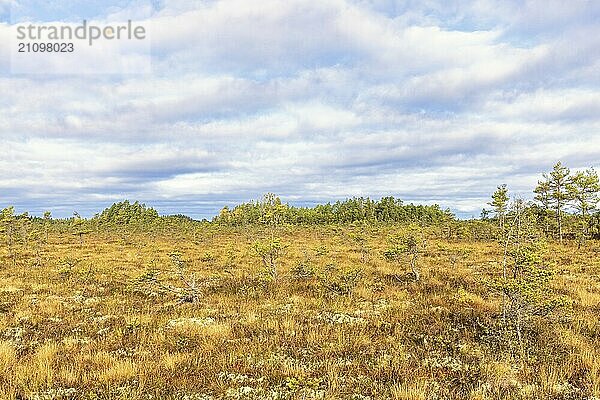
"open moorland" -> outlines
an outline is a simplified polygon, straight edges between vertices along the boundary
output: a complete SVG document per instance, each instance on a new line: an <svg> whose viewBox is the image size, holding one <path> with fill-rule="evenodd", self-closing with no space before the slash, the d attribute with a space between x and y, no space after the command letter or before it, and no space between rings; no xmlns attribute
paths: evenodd
<svg viewBox="0 0 600 400"><path fill-rule="evenodd" d="M600 187L594 169L573 174L559 163L536 187L535 203L510 198L506 185L500 185L480 219L459 220L441 207L407 204L390 196L375 201L362 197L308 208L292 207L270 193L261 200L224 209L211 221L196 221L182 215L164 216L140 203L119 202L88 220L76 214L67 220L16 214L11 206L0 213L0 396L4 399L174 399L185 400L232 399L600 399L600 213L594 212Z"/></svg>
<svg viewBox="0 0 600 400"><path fill-rule="evenodd" d="M283 226L227 227L207 223L168 225L148 233L124 228L108 232L91 228L84 234L72 234L73 220L54 224L36 240L2 247L0 277L0 397L8 399L153 399L313 399L507 399L591 399L600 397L600 245L592 239L581 246L572 241L546 243L539 267L551 273L541 286L544 297L513 304L502 284L503 262L511 264L500 241L473 237L474 232L485 236L495 231L492 223L453 223L463 229L452 231L444 226L418 227L420 246L416 260L398 244L398 238L415 227L408 225ZM558 299L547 313L537 310L546 299Z"/></svg>

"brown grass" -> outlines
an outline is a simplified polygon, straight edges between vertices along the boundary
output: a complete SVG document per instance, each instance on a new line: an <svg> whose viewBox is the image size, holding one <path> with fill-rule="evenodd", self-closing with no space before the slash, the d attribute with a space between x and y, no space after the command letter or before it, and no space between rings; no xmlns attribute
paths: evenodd
<svg viewBox="0 0 600 400"><path fill-rule="evenodd" d="M422 276L419 282L410 279L408 265L387 262L382 255L393 227L315 227L311 228L284 228L275 233L287 247L274 282L264 276L260 260L252 253L252 243L271 234L258 228L199 230L192 235L181 232L164 236L90 234L82 247L72 235L53 234L43 250L41 267L33 266L33 252L22 244L17 250L17 262L14 266L5 248L0 251L0 398L5 399L312 399L585 399L600 398L600 264L596 252L599 242L590 242L580 251L573 245L552 244L547 261L557 273L552 285L554 291L571 299L571 305L527 328L527 357L523 360L500 328L500 298L491 292L485 282L500 273L500 250L494 242L449 242L431 236L421 262ZM187 274L194 275L201 295L197 303L179 303L177 295L134 283L148 269L157 269L159 282L179 289L184 286L167 255L176 249L187 262ZM337 292L331 284L357 269L361 272L348 293ZM301 262L310 266L314 274L300 278L289 272ZM366 254L349 235L355 232L367 236ZM64 258L78 260L73 268L65 268Z"/></svg>

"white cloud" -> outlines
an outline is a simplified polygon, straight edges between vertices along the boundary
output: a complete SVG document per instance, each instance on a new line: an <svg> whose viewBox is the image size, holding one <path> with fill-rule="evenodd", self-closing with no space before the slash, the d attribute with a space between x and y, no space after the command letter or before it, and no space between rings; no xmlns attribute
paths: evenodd
<svg viewBox="0 0 600 400"><path fill-rule="evenodd" d="M600 32L588 17L600 11L592 2L576 2L569 10L557 2L543 3L483 0L468 2L367 0L361 1L328 0L323 2L267 0L260 5L241 0L189 2L167 0L157 13L140 6L132 10L112 10L97 19L117 20L132 15L148 19L154 47L154 72L146 76L18 76L0 72L0 146L11 150L0 155L0 169L14 173L0 177L4 202L36 208L79 201L97 204L123 197L173 204L172 211L187 211L175 201L206 201L203 210L217 210L224 200L246 200L272 190L289 199L322 200L357 195L395 195L424 202L434 201L475 216L497 184L506 182L516 191L527 193L539 175L559 158L577 169L599 161L598 55ZM0 24L0 40L7 35L7 26Z"/></svg>

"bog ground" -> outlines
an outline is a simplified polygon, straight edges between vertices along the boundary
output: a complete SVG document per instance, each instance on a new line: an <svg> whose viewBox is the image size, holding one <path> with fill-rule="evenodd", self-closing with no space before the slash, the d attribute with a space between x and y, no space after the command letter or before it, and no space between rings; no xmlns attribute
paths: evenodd
<svg viewBox="0 0 600 400"><path fill-rule="evenodd" d="M496 240L451 237L443 228L421 228L421 246L416 261L420 279L411 271L411 253L395 255L390 249L396 237L410 228L404 225L291 226L234 228L205 224L196 228L156 232L90 232L80 236L54 228L41 246L3 247L0 256L0 397L8 399L313 399L600 399L600 263L598 242L590 239L579 250L575 241L549 242L542 256L545 269L553 273L547 284L548 296L562 300L550 313L528 313L518 331L506 321L506 300L493 282L503 274L504 247Z"/></svg>

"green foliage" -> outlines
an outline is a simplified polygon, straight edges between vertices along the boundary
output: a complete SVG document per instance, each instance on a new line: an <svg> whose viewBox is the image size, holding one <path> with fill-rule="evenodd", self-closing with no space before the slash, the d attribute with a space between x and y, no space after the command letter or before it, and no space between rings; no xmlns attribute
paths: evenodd
<svg viewBox="0 0 600 400"><path fill-rule="evenodd" d="M576 209L580 214L580 243L584 242L589 234L589 218L590 214L596 207L600 199L600 184L597 172L592 168L582 172L578 172L570 178L570 181L567 185L567 189Z"/></svg>
<svg viewBox="0 0 600 400"><path fill-rule="evenodd" d="M58 264L59 269L58 272L60 277L63 278L67 278L72 275L73 269L82 261L78 258L70 257L66 257L62 259L61 259Z"/></svg>
<svg viewBox="0 0 600 400"><path fill-rule="evenodd" d="M545 235L548 236L550 229L550 221L552 217L552 213L550 201L550 185L548 177L544 175L544 180L538 181L538 184L534 190L535 195L534 200L539 203L538 221L543 227Z"/></svg>
<svg viewBox="0 0 600 400"><path fill-rule="evenodd" d="M358 267L353 267L340 269L333 264L329 264L318 276L320 284L325 294L331 295L350 296L362 278L363 274L362 269Z"/></svg>
<svg viewBox="0 0 600 400"><path fill-rule="evenodd" d="M91 230L88 226L87 221L80 216L77 212L74 212L74 216L71 220L71 224L72 234L79 237L79 241L81 246L83 245L83 236L91 232Z"/></svg>
<svg viewBox="0 0 600 400"><path fill-rule="evenodd" d="M159 278L160 274L158 270L153 267L149 268L140 275L133 280L131 284L131 290L135 293L142 294L148 296L154 296L160 293L165 292L169 292L172 290L170 288L162 284Z"/></svg>
<svg viewBox="0 0 600 400"><path fill-rule="evenodd" d="M200 259L202 262L211 263L211 264L215 262L217 258L210 252L205 252L201 257Z"/></svg>
<svg viewBox="0 0 600 400"><path fill-rule="evenodd" d="M141 275L132 281L132 288L134 292L140 293L149 296L155 296L161 294L168 294L175 295L180 303L195 303L199 302L202 296L201 285L198 283L194 274L189 272L188 264L179 251L174 251L168 254L171 264L173 274L178 278L179 285L173 285L168 283L163 279L161 279L160 273L156 267L152 265Z"/></svg>
<svg viewBox="0 0 600 400"><path fill-rule="evenodd" d="M195 274L188 272L188 263L182 257L181 253L174 251L169 254L172 266L174 267L179 280L184 285L173 290L178 293L179 301L182 302L196 303L200 301L201 295L200 288L196 280Z"/></svg>
<svg viewBox="0 0 600 400"><path fill-rule="evenodd" d="M312 279L316 274L315 266L311 263L310 259L304 259L291 268L290 271L291 278L294 280L303 280Z"/></svg>
<svg viewBox="0 0 600 400"><path fill-rule="evenodd" d="M386 260L390 262L396 262L401 263L404 257L408 257L412 273L417 282L420 278L420 271L417 264L417 261L420 254L425 251L427 241L422 230L419 226L412 224L404 231L389 237L388 241L390 245L383 253Z"/></svg>
<svg viewBox="0 0 600 400"><path fill-rule="evenodd" d="M567 186L571 199L573 199L575 208L584 215L588 215L591 211L595 209L600 199L599 193L600 191L600 184L598 175L593 168L583 172L579 172L572 176L568 185Z"/></svg>
<svg viewBox="0 0 600 400"><path fill-rule="evenodd" d="M574 210L577 215L576 224L570 224L576 228L580 246L589 236L594 234L593 213L600 199L600 183L596 171L592 168L571 174L570 169L558 162L554 166L552 171L548 174L543 174L543 180L539 181L534 191L535 195L534 199L537 203L536 208L536 213L539 225L543 227L545 233L548 237L551 231L555 232L561 242L566 233L564 228L569 228L569 222L574 219L568 215L567 211ZM567 236L574 236L572 233Z"/></svg>
<svg viewBox="0 0 600 400"><path fill-rule="evenodd" d="M504 249L503 267L502 276L492 280L490 284L493 291L502 295L502 318L503 326L509 338L513 337L519 348L521 357L526 357L524 332L532 327L535 321L546 317L555 309L563 304L562 298L553 295L550 285L553 274L544 260L546 245L544 241L540 239L535 224L535 216L522 200L516 200L511 204L507 217L507 226L500 241Z"/></svg>
<svg viewBox="0 0 600 400"><path fill-rule="evenodd" d="M562 243L563 237L563 221L564 209L571 198L568 188L570 170L559 161L554 166L549 175L544 175L548 182L549 196L549 202L554 210L557 222L559 239Z"/></svg>
<svg viewBox="0 0 600 400"><path fill-rule="evenodd" d="M95 216L93 220L97 221L100 225L113 225L117 226L136 225L144 225L152 223L159 218L158 212L152 208L138 202L131 203L127 201L116 203Z"/></svg>
<svg viewBox="0 0 600 400"><path fill-rule="evenodd" d="M282 203L278 196L268 194L260 201L246 203L236 206L232 211L227 207L223 208L218 216L212 220L217 223L223 225L237 226L251 224L279 225L284 224L341 224L358 222L377 223L398 223L418 221L425 224L433 224L454 219L453 215L448 210L442 211L438 205L429 206L408 204L404 205L401 200L390 197L385 197L378 201L360 197L311 207L295 207Z"/></svg>
<svg viewBox="0 0 600 400"><path fill-rule="evenodd" d="M504 227L504 222L505 216L507 209L509 200L508 191L506 184L504 184L497 187L497 190L493 193L492 197L492 201L488 204L492 206L501 229Z"/></svg>
<svg viewBox="0 0 600 400"><path fill-rule="evenodd" d="M283 245L278 237L270 240L256 241L253 245L254 253L260 258L266 274L274 281L277 277L277 269L279 260L283 254L287 246Z"/></svg>

